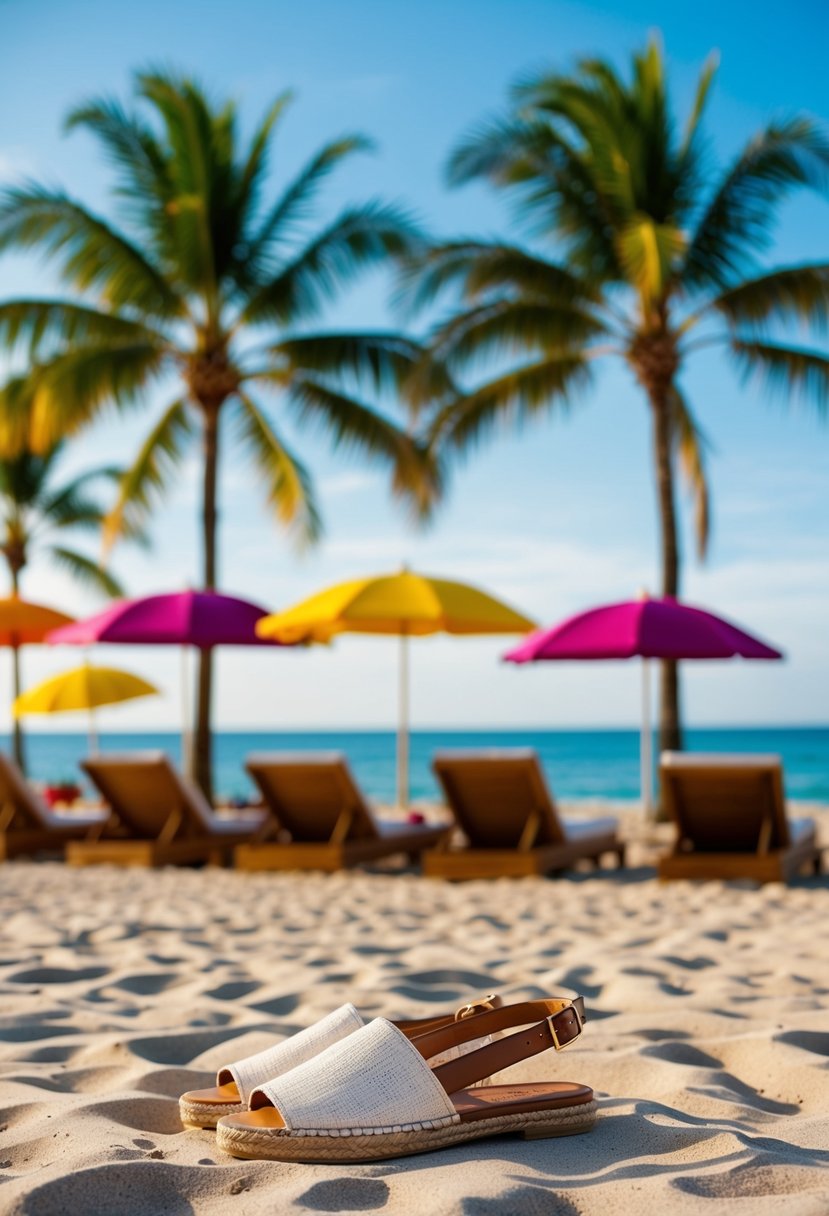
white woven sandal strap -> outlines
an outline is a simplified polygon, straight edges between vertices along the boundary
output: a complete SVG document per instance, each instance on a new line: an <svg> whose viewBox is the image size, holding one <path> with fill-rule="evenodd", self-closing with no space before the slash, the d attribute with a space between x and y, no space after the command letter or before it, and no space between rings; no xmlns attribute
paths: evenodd
<svg viewBox="0 0 829 1216"><path fill-rule="evenodd" d="M302 1031L261 1052L226 1066L218 1071L217 1084L224 1084L232 1079L236 1084L243 1102L247 1105L252 1090L263 1082L287 1072L317 1055L331 1045L350 1035L365 1024L353 1004L347 1003Z"/></svg>
<svg viewBox="0 0 829 1216"><path fill-rule="evenodd" d="M251 1096L251 1109L270 1103L278 1110L288 1131L329 1135L374 1134L439 1127L460 1121L458 1115L445 1090L420 1054L401 1031L386 1019L377 1019L299 1067L258 1087Z"/></svg>

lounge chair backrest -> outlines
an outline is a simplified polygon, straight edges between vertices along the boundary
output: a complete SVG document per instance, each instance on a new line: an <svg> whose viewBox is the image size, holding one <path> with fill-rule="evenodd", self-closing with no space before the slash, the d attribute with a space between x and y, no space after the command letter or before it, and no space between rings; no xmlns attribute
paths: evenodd
<svg viewBox="0 0 829 1216"><path fill-rule="evenodd" d="M378 831L370 810L350 770L345 756L340 753L305 754L281 753L266 753L248 757L246 769L258 787L270 812L279 825L296 842L342 842L349 840L377 838Z"/></svg>
<svg viewBox="0 0 829 1216"><path fill-rule="evenodd" d="M433 769L444 791L449 807L473 848L528 849L536 846L560 844L566 838L536 753L530 749L511 749L488 752L446 752L436 754Z"/></svg>
<svg viewBox="0 0 829 1216"><path fill-rule="evenodd" d="M177 838L210 833L213 817L213 812L200 790L182 777L164 752L138 752L121 755L106 755L84 760L82 766L117 816L135 837L141 839Z"/></svg>
<svg viewBox="0 0 829 1216"><path fill-rule="evenodd" d="M781 757L772 755L691 754L667 752L661 756L662 795L665 808L677 824L680 850L719 853L760 853L788 847L790 838L785 806Z"/></svg>
<svg viewBox="0 0 829 1216"><path fill-rule="evenodd" d="M0 821L5 832L11 829L33 829L48 830L56 817L28 784L16 763L4 753L0 752Z"/></svg>

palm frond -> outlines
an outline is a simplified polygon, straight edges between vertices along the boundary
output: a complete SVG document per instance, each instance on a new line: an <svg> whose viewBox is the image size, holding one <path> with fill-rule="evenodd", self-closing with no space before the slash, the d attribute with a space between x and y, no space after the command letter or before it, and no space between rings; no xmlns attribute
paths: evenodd
<svg viewBox="0 0 829 1216"><path fill-rule="evenodd" d="M822 417L826 414L829 401L829 357L816 351L760 341L735 338L729 343L738 367L745 380L753 376L760 377L771 392L780 394L787 402L798 395L812 403Z"/></svg>
<svg viewBox="0 0 829 1216"><path fill-rule="evenodd" d="M678 264L678 260L685 247L685 238L682 232L671 224L658 224L642 213L636 213L618 234L617 245L619 259L628 280L638 293L644 310L649 310L656 301L662 298Z"/></svg>
<svg viewBox="0 0 829 1216"><path fill-rule="evenodd" d="M497 299L463 311L438 326L432 336L430 345L435 357L445 362L452 373L457 374L470 368L478 360L485 358L557 352L564 345L575 349L607 331L601 319L589 312L574 305L538 303L533 297Z"/></svg>
<svg viewBox="0 0 829 1216"><path fill-rule="evenodd" d="M28 448L30 439L32 406L34 391L33 377L29 372L11 376L0 388L0 459L7 460L16 458Z"/></svg>
<svg viewBox="0 0 829 1216"><path fill-rule="evenodd" d="M168 226L166 207L174 194L165 151L151 128L136 113L130 113L116 98L102 97L87 101L71 110L65 122L65 129L86 128L103 146L108 159L117 173L116 193L127 219L132 222L158 246L164 249Z"/></svg>
<svg viewBox="0 0 829 1216"><path fill-rule="evenodd" d="M0 303L0 341L8 348L14 348L18 343L24 344L29 358L35 359L42 355L42 348L75 344L105 346L112 341L118 344L128 341L150 341L160 346L166 343L165 336L144 323L125 316L64 300L32 299L18 299Z"/></svg>
<svg viewBox="0 0 829 1216"><path fill-rule="evenodd" d="M62 568L78 582L102 593L110 598L119 598L124 596L124 589L118 579L91 558L74 550L59 546L51 546L49 550L50 557L56 566Z"/></svg>
<svg viewBox="0 0 829 1216"><path fill-rule="evenodd" d="M423 353L421 345L401 334L367 332L314 334L283 339L272 348L272 353L283 370L283 378L295 373L325 376L347 377L357 385L367 386L378 392L400 391L419 363Z"/></svg>
<svg viewBox="0 0 829 1216"><path fill-rule="evenodd" d="M483 177L496 185L511 187L520 185L547 168L550 145L550 133L548 124L518 116L493 117L477 123L461 138L450 155L446 169L447 182L451 186L460 186Z"/></svg>
<svg viewBox="0 0 829 1216"><path fill-rule="evenodd" d="M347 135L328 143L318 151L289 184L262 221L247 251L247 256L256 263L272 248L293 235L295 225L308 217L314 200L323 181L340 162L353 153L372 150L373 143L362 135Z"/></svg>
<svg viewBox="0 0 829 1216"><path fill-rule="evenodd" d="M449 161L448 180L453 186L481 177L506 190L514 202L517 218L530 224L530 230L541 236L556 235L566 243L569 267L588 278L614 280L620 275L613 238L614 214L606 193L597 177L596 157L578 150L561 130L554 129L547 118L531 116L496 120L475 128L456 148Z"/></svg>
<svg viewBox="0 0 829 1216"><path fill-rule="evenodd" d="M118 345L73 347L56 356L47 364L35 367L30 374L31 404L29 442L35 451L43 451L90 421L107 405L122 408L132 403L163 368L167 352L147 340Z"/></svg>
<svg viewBox="0 0 829 1216"><path fill-rule="evenodd" d="M37 249L56 264L64 280L80 291L95 289L109 306L115 309L132 308L148 317L174 318L182 314L185 305L172 284L138 247L104 221L65 194L33 184L8 188L0 194L0 251L14 247L18 249Z"/></svg>
<svg viewBox="0 0 829 1216"><path fill-rule="evenodd" d="M700 136L700 124L710 96L710 92L719 66L719 53L715 51L710 53L704 65L698 81L693 103L687 119L680 149L680 157L687 160L693 153Z"/></svg>
<svg viewBox="0 0 829 1216"><path fill-rule="evenodd" d="M703 561L706 557L710 540L711 524L711 503L706 461L709 445L706 437L697 423L682 392L674 385L671 404L671 423L680 469L686 482L694 506L694 526L698 558Z"/></svg>
<svg viewBox="0 0 829 1216"><path fill-rule="evenodd" d="M105 551L110 550L119 537L133 539L142 534L147 519L156 503L166 492L171 475L181 462L187 441L192 437L193 429L187 406L183 400L177 400L168 407L146 437L131 467L122 473L116 501L106 518L103 537Z"/></svg>
<svg viewBox="0 0 829 1216"><path fill-rule="evenodd" d="M278 435L264 413L248 395L241 394L235 410L239 437L252 459L265 485L268 503L282 524L291 529L302 547L311 544L321 537L322 523L309 473Z"/></svg>
<svg viewBox="0 0 829 1216"><path fill-rule="evenodd" d="M697 224L688 248L682 278L688 289L732 286L737 275L752 267L757 254L767 247L773 222L779 205L795 186L825 191L829 188L829 140L817 123L804 116L769 125L750 141L738 156L714 193Z"/></svg>
<svg viewBox="0 0 829 1216"><path fill-rule="evenodd" d="M818 263L777 269L757 278L742 281L732 288L719 294L708 306L720 312L731 326L742 325L760 331L773 324L797 321L810 323L816 330L824 331L829 320L829 263Z"/></svg>
<svg viewBox="0 0 829 1216"><path fill-rule="evenodd" d="M442 448L446 445L459 449L466 449L480 441L497 425L517 425L557 405L566 409L577 392L585 388L591 379L590 363L584 351L565 349L558 353L510 371L444 405L436 414L431 425L431 442Z"/></svg>
<svg viewBox="0 0 829 1216"><path fill-rule="evenodd" d="M275 100L265 114L251 140L247 156L239 174L237 204L240 220L253 215L268 168L268 151L275 128L293 99L294 95L292 90L285 90Z"/></svg>
<svg viewBox="0 0 829 1216"><path fill-rule="evenodd" d="M596 300L596 290L569 267L556 264L517 246L494 242L463 240L429 248L420 255L404 261L401 268L399 300L414 311L433 302L449 287L459 288L466 300L474 301L497 288L524 297L556 303Z"/></svg>
<svg viewBox="0 0 829 1216"><path fill-rule="evenodd" d="M236 179L233 162L235 110L231 104L214 111L203 89L194 80L169 71L156 69L137 75L138 94L151 105L163 126L172 191L166 207L177 275L190 292L198 294L212 324L216 324L219 307L219 284L224 270L235 265L233 250L240 237L234 187Z"/></svg>
<svg viewBox="0 0 829 1216"><path fill-rule="evenodd" d="M101 529L106 517L106 512L95 496L95 490L101 484L112 486L119 485L125 470L115 466L99 466L86 470L55 487L50 484L43 487L39 508L44 526L64 529L79 526L94 529ZM146 538L141 534L130 538L141 541Z"/></svg>
<svg viewBox="0 0 829 1216"><path fill-rule="evenodd" d="M358 208L349 208L258 291L254 293L242 313L242 322L253 324L265 322L290 323L312 316L334 297L339 289L352 283L361 270L389 259L411 254L420 242L419 232L410 217L400 208L374 201Z"/></svg>
<svg viewBox="0 0 829 1216"><path fill-rule="evenodd" d="M440 469L427 444L419 444L415 439L380 412L312 376L296 375L290 386L288 400L293 406L302 425L316 424L327 432L337 450L344 453L355 452L380 461L392 468L392 491L396 497L412 505L419 516L425 517L439 494Z"/></svg>

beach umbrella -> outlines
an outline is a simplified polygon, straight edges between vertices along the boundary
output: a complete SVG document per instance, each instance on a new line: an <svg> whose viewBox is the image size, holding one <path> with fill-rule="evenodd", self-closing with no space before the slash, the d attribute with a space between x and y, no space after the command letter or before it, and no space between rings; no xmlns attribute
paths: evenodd
<svg viewBox="0 0 829 1216"><path fill-rule="evenodd" d="M644 595L638 599L596 607L569 618L557 625L533 633L503 657L514 663L577 660L588 661L642 658L642 685L641 772L642 799L646 815L651 811L652 793L650 659L728 659L736 657L761 660L780 660L782 653L724 619L700 608L685 604L672 597L654 598Z"/></svg>
<svg viewBox="0 0 829 1216"><path fill-rule="evenodd" d="M272 645L258 636L255 628L258 621L267 615L266 610L253 602L213 591L186 590L181 592L159 594L117 602L99 614L56 630L48 636L49 643L87 646L99 643L126 645L172 645L181 647L182 748L185 767L192 772L188 691L187 648L208 649L223 645L244 646Z"/></svg>
<svg viewBox="0 0 829 1216"><path fill-rule="evenodd" d="M50 632L61 626L71 623L73 618L61 612L40 604L24 600L16 595L0 599L0 645L11 649L12 653L14 696L19 695L21 680L19 651L22 645L41 644ZM25 760L22 733L19 721L13 718L13 749L15 760L21 769L25 771Z"/></svg>
<svg viewBox="0 0 829 1216"><path fill-rule="evenodd" d="M400 807L409 803L409 638L436 634L471 635L524 633L533 628L533 622L490 595L470 585L426 576L404 569L396 573L363 578L340 583L322 591L283 612L265 618L256 625L260 636L287 642L328 642L343 632L399 636L399 711L397 756L397 796Z"/></svg>
<svg viewBox="0 0 829 1216"><path fill-rule="evenodd" d="M89 737L90 751L94 754L97 750L96 709L150 695L158 695L159 690L143 679L131 673L117 669L86 664L51 678L16 697L13 709L16 718L31 715L42 715L81 711L87 712L89 719Z"/></svg>

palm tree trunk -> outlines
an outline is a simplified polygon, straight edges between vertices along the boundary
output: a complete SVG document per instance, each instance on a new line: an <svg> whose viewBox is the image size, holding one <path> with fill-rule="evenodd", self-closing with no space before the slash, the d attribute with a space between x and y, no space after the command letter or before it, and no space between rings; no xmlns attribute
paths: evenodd
<svg viewBox="0 0 829 1216"><path fill-rule="evenodd" d="M19 717L14 717L12 731L13 755L15 762L25 776L26 771L24 739L22 725ZM20 653L19 647L15 645L12 649L12 673L13 697L15 701L22 691L21 686ZM19 594L19 582L18 571L13 568L11 572L12 590L15 596Z"/></svg>
<svg viewBox="0 0 829 1216"><path fill-rule="evenodd" d="M662 577L661 594L665 596L677 596L679 591L680 559L675 501L671 427L667 392L652 392L651 397L655 465L659 514ZM679 675L677 661L666 660L661 663L660 696L660 723L659 744L660 750L679 750L682 746Z"/></svg>
<svg viewBox="0 0 829 1216"><path fill-rule="evenodd" d="M203 588L214 591L216 585L218 434L218 410L206 410L204 414L203 452L204 459L203 476L202 530L203 554ZM196 723L194 745L192 752L193 776L208 800L212 800L212 745L211 722L212 680L212 651L204 648L199 655Z"/></svg>

